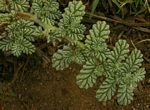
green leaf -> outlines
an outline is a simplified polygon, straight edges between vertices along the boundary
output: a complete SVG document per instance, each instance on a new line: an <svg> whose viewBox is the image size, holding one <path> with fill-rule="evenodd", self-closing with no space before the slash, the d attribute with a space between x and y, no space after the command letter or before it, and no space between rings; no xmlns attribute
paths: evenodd
<svg viewBox="0 0 150 110"><path fill-rule="evenodd" d="M67 39L72 39L70 40L75 41L82 40L84 36L83 34L85 30L85 26L81 24L80 24L84 14L85 14L85 7L82 3L81 1L71 1L73 2L69 2L69 4L67 8L65 8L65 11L62 16L64 17L60 20L59 27L60 28L62 32L64 37L67 37Z"/></svg>
<svg viewBox="0 0 150 110"><path fill-rule="evenodd" d="M133 77L134 81L138 82L143 80L145 78L145 74L146 74L145 68L141 68L139 69L135 72L133 73Z"/></svg>
<svg viewBox="0 0 150 110"><path fill-rule="evenodd" d="M86 56L91 57L93 57L99 59L100 61L104 61L105 60L107 55L109 51L109 49L107 47L106 43L101 41L101 39L96 38L92 36L87 36L87 38L85 42L85 46L86 46L84 53L85 51Z"/></svg>
<svg viewBox="0 0 150 110"><path fill-rule="evenodd" d="M67 32L66 35L73 40L78 41L78 40L82 40L84 37L83 32L84 34L85 29L86 29L84 25L80 24L75 24L77 25L72 26L69 28L67 28L69 29L65 31Z"/></svg>
<svg viewBox="0 0 150 110"><path fill-rule="evenodd" d="M7 51L11 49L13 45L14 41L14 39L10 38L8 38L4 39L6 38L0 40L0 49L3 51Z"/></svg>
<svg viewBox="0 0 150 110"><path fill-rule="evenodd" d="M29 2L26 0L11 0L9 1L11 10L19 11L23 12L28 11L28 10L30 6L29 7Z"/></svg>
<svg viewBox="0 0 150 110"><path fill-rule="evenodd" d="M105 21L98 21L97 23L93 25L92 30L90 30L90 36L92 37L101 39L101 41L104 41L109 38L110 30L109 29L109 25L107 25Z"/></svg>
<svg viewBox="0 0 150 110"><path fill-rule="evenodd" d="M8 13L3 14L5 13L0 13L0 20L1 24L3 22L9 22L11 20L12 14Z"/></svg>
<svg viewBox="0 0 150 110"><path fill-rule="evenodd" d="M36 49L34 45L29 41L25 39L22 39L20 42L22 46L22 52L26 54L30 54L34 53Z"/></svg>
<svg viewBox="0 0 150 110"><path fill-rule="evenodd" d="M25 39L19 39L14 42L12 47L11 50L14 55L18 57L22 54L21 53L31 54L36 51L34 50L36 49L34 45L32 43Z"/></svg>
<svg viewBox="0 0 150 110"><path fill-rule="evenodd" d="M13 22L6 28L7 34L5 34L5 37L1 40L0 41L0 49L4 51L11 51L13 55L18 57L19 56L23 53L29 54L33 54L31 53L35 52L35 46L30 42L33 41L34 41L38 34L39 36L39 33L37 31L38 28L34 25L34 22L22 20L18 20Z"/></svg>
<svg viewBox="0 0 150 110"><path fill-rule="evenodd" d="M12 23L11 22L11 26L10 24L7 29L9 33L9 36L14 37L20 38L21 37L25 38L30 41L34 41L37 36L37 33L35 33L35 29L37 32L37 28L34 24L34 22L23 20L20 20L16 21Z"/></svg>
<svg viewBox="0 0 150 110"><path fill-rule="evenodd" d="M98 5L99 1L100 0L94 0L92 4L92 8L91 13L94 13Z"/></svg>
<svg viewBox="0 0 150 110"><path fill-rule="evenodd" d="M77 49L73 52L72 61L77 63L78 64L83 65L81 64L85 63L85 60L86 62L83 52L82 54L82 50L78 49Z"/></svg>
<svg viewBox="0 0 150 110"><path fill-rule="evenodd" d="M100 64L98 65L97 65L95 69L95 73L98 77L104 75L106 75L106 71L103 66L104 66L104 64Z"/></svg>
<svg viewBox="0 0 150 110"><path fill-rule="evenodd" d="M107 55L109 51L109 48L108 50L107 45L105 41L109 36L110 30L109 32L109 27L106 23L105 21L98 21L97 23L93 25L93 27L90 31L90 35L87 35L85 42L85 47L86 45L85 52L86 56L90 57L88 56L93 57L99 59L100 61L104 61L105 60Z"/></svg>
<svg viewBox="0 0 150 110"><path fill-rule="evenodd" d="M52 66L56 68L56 70L62 70L68 67L69 67L69 65L72 61L72 51L70 47L64 46L62 50L60 49L55 53L54 54L52 60Z"/></svg>
<svg viewBox="0 0 150 110"><path fill-rule="evenodd" d="M54 24L53 25L57 22L55 20L60 18L61 14L61 12L59 10L59 3L55 0L33 0L32 5L32 13L36 14L42 21L43 22L48 25Z"/></svg>
<svg viewBox="0 0 150 110"><path fill-rule="evenodd" d="M111 99L112 97L113 96L114 96L116 89L116 82L114 78L112 77L107 77L106 79L99 88L96 93L96 98L100 101L106 101Z"/></svg>
<svg viewBox="0 0 150 110"><path fill-rule="evenodd" d="M81 1L71 1L73 2L69 2L69 4L67 8L65 8L65 13L63 14L63 18L65 18L65 16L69 16L71 21L72 18L74 20L78 20L73 22L81 23L80 22L82 18L85 13L85 7Z"/></svg>
<svg viewBox="0 0 150 110"><path fill-rule="evenodd" d="M140 50L134 49L128 58L127 57L126 64L125 62L122 68L122 70L124 73L128 73L136 71L142 64L143 60L143 56Z"/></svg>
<svg viewBox="0 0 150 110"><path fill-rule="evenodd" d="M112 49L114 50L110 52L110 55L108 55L109 60L107 61L114 63L121 62L119 61L125 60L125 59L127 56L129 52L129 46L126 40L119 40L115 45L114 49Z"/></svg>
<svg viewBox="0 0 150 110"><path fill-rule="evenodd" d="M51 42L55 42L55 40L61 40L61 33L58 31L50 31L47 37L47 41L48 43Z"/></svg>
<svg viewBox="0 0 150 110"><path fill-rule="evenodd" d="M9 12L9 6L6 0L0 0L0 12Z"/></svg>
<svg viewBox="0 0 150 110"><path fill-rule="evenodd" d="M118 92L117 96L117 100L120 105L125 105L130 104L133 99L133 95L135 95L133 93L134 87L131 86L133 85L128 85L122 81L123 82L119 84Z"/></svg>
<svg viewBox="0 0 150 110"><path fill-rule="evenodd" d="M17 44L16 42L15 45L12 46L11 51L12 49L12 54L17 57L19 57L21 54L22 53L21 49L21 45Z"/></svg>
<svg viewBox="0 0 150 110"><path fill-rule="evenodd" d="M91 59L88 61L87 61L85 65L83 65L82 71L81 69L79 76L78 74L76 78L77 80L77 86L78 84L80 88L83 88L88 89L88 88L93 86L96 82L97 77L95 72L96 64L95 66L95 61Z"/></svg>
<svg viewBox="0 0 150 110"><path fill-rule="evenodd" d="M109 52L107 61L107 65L109 65L107 70L108 70L110 74L113 72L116 74L120 73L120 68L121 68L123 64L122 63L128 55L129 51L129 46L126 40L119 40L115 45L115 46L111 52Z"/></svg>

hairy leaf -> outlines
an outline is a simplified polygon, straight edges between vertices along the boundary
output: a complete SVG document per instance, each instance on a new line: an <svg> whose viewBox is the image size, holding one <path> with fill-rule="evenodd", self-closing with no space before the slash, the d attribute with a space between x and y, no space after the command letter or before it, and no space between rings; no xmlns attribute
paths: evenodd
<svg viewBox="0 0 150 110"><path fill-rule="evenodd" d="M133 89L132 85L127 85L126 83L122 82L123 83L119 84L119 87L117 96L117 100L120 105L125 105L130 104L133 99L133 94L134 96L133 92L134 88Z"/></svg>
<svg viewBox="0 0 150 110"><path fill-rule="evenodd" d="M72 57L71 59L72 55L72 51L70 47L64 46L65 47L61 50L60 48L56 53L54 53L52 60L52 66L56 68L56 70L62 70L68 67L69 67L69 65L72 61Z"/></svg>
<svg viewBox="0 0 150 110"><path fill-rule="evenodd" d="M26 0L10 0L9 3L11 10L19 11L24 12L24 11L28 11L28 10L30 6L29 7L29 2Z"/></svg>
<svg viewBox="0 0 150 110"><path fill-rule="evenodd" d="M93 25L92 30L90 30L90 36L92 37L101 39L101 41L106 41L104 40L108 39L110 33L109 26L110 25L107 25L105 21L98 21L97 23Z"/></svg>
<svg viewBox="0 0 150 110"><path fill-rule="evenodd" d="M116 89L116 82L114 78L113 77L110 77L106 78L106 79L99 88L96 93L96 98L100 101L105 101L110 100L115 93Z"/></svg>
<svg viewBox="0 0 150 110"><path fill-rule="evenodd" d="M126 40L119 40L116 44L113 50L113 52L112 50L109 56L108 55L109 61L110 62L115 63L119 62L123 60L125 60L125 59L127 56L129 52L129 46Z"/></svg>
<svg viewBox="0 0 150 110"><path fill-rule="evenodd" d="M3 14L5 13L0 13L0 23L5 22L9 22L11 20L12 14L8 13Z"/></svg>
<svg viewBox="0 0 150 110"><path fill-rule="evenodd" d="M137 82L142 81L145 77L146 72L144 68L141 68L139 69L135 72L133 74L133 79Z"/></svg>
<svg viewBox="0 0 150 110"><path fill-rule="evenodd" d="M10 38L5 38L7 39L3 38L5 39L0 40L0 49L4 51L7 51L11 49L13 45L14 41L14 39Z"/></svg>
<svg viewBox="0 0 150 110"><path fill-rule="evenodd" d="M73 52L72 61L78 63L76 64L81 64L85 63L85 60L86 62L83 52L82 54L82 50L78 49L77 49Z"/></svg>
<svg viewBox="0 0 150 110"><path fill-rule="evenodd" d="M33 0L32 7L32 13L38 14L37 15L40 19L41 17L42 22L46 23L44 24L49 24L49 25L53 24L54 25L56 19L59 19L61 15L61 12L57 9L59 9L59 5L57 1L55 0Z"/></svg>
<svg viewBox="0 0 150 110"><path fill-rule="evenodd" d="M109 49L107 49L107 46L105 42L101 42L101 39L96 38L92 36L90 37L91 36L87 36L87 38L85 42L86 44L85 45L86 47L85 52L86 56L91 57L93 57L99 59L100 61L104 61L105 60L108 53Z"/></svg>
<svg viewBox="0 0 150 110"><path fill-rule="evenodd" d="M0 12L9 12L9 6L6 0L0 0Z"/></svg>
<svg viewBox="0 0 150 110"><path fill-rule="evenodd" d="M62 32L65 37L69 37L69 39L77 41L83 39L84 35L83 37L83 34L85 30L85 26L81 24L80 25L83 16L85 13L85 7L82 3L81 1L72 1L74 2L69 2L69 4L67 8L65 8L65 11L62 16L64 17L60 20L59 27L61 28Z"/></svg>
<svg viewBox="0 0 150 110"><path fill-rule="evenodd" d="M35 52L35 47L32 43L25 39L18 39L17 42L16 40L14 44L13 44L11 49L13 54L18 57L20 56L22 52L28 54L33 54L31 53Z"/></svg>
<svg viewBox="0 0 150 110"><path fill-rule="evenodd" d="M142 65L143 59L143 55L142 55L140 50L134 49L129 57L127 58L126 63L125 62L122 68L122 71L126 73L134 72L135 71Z"/></svg>
<svg viewBox="0 0 150 110"><path fill-rule="evenodd" d="M9 36L14 37L18 37L18 38L22 37L25 38L30 41L34 41L37 34L38 33L34 33L37 31L34 31L38 28L34 25L34 22L32 22L24 20L20 20L16 21L12 23L11 22L11 26L10 24L7 29L9 33Z"/></svg>
<svg viewBox="0 0 150 110"><path fill-rule="evenodd" d="M83 88L88 89L88 88L93 86L96 82L97 77L95 71L96 68L95 61L91 59L88 61L87 61L85 65L84 64L82 69L83 70L81 70L79 75L76 77L77 81L77 86L78 84L80 88Z"/></svg>

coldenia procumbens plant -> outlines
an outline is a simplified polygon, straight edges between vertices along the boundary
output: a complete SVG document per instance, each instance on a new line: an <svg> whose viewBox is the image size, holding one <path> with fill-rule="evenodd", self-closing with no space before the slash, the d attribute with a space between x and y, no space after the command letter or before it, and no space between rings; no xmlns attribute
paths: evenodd
<svg viewBox="0 0 150 110"><path fill-rule="evenodd" d="M33 42L39 38L43 36L47 37L49 41L55 39L59 33L60 32L53 32L55 29L54 25L57 24L57 20L61 17L61 12L57 9L59 9L59 3L55 0L0 0L0 27L4 26L3 27L5 31L1 33L0 34L0 49L4 51L9 51L14 55L19 57L22 53L31 54L35 52L36 48Z"/></svg>
<svg viewBox="0 0 150 110"><path fill-rule="evenodd" d="M97 78L101 76L105 77L105 79L100 85L96 93L96 98L100 101L105 101L109 100L117 93L116 97L119 104L126 105L130 103L133 99L133 95L134 90L139 82L144 79L145 73L145 69L141 67L143 60L142 55L140 50L135 49L130 52L129 49L129 45L126 40L119 40L115 45L113 49L108 48L106 41L109 37L110 32L109 27L105 21L99 21L93 25L92 29L89 31L89 35L84 35L85 30L85 26L80 23L85 13L85 6L79 1L74 0L71 2L69 4L62 14L59 10L59 3L55 0L14 0L0 0L0 19L1 25L6 24L5 32L0 33L0 49L4 51L11 51L15 56L19 56L23 53L30 54L34 52L36 48L33 43L36 39L42 37L42 36L47 37L47 42L53 42L56 40L66 39L65 40L69 44L63 46L63 48L59 48L57 52L53 54L52 61L52 66L56 68L56 70L62 70L69 67L69 65L73 62L83 65L79 75L76 76L77 81L77 85L81 88L89 89L89 87L93 87L96 82Z"/></svg>

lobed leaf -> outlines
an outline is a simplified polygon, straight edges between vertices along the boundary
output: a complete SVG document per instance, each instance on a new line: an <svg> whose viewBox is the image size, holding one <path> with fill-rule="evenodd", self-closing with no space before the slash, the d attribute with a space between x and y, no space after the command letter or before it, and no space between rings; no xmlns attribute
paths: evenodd
<svg viewBox="0 0 150 110"><path fill-rule="evenodd" d="M135 72L133 74L133 80L136 82L142 81L145 77L146 72L145 69L145 68L141 68L139 69Z"/></svg>
<svg viewBox="0 0 150 110"><path fill-rule="evenodd" d="M30 6L29 7L29 2L26 0L10 0L9 3L11 11L12 10L24 12L28 11L28 10Z"/></svg>
<svg viewBox="0 0 150 110"><path fill-rule="evenodd" d="M63 49L59 49L56 53L54 53L52 60L52 66L56 68L56 70L62 70L68 67L69 67L69 65L72 61L72 51L70 47L64 46Z"/></svg>
<svg viewBox="0 0 150 110"><path fill-rule="evenodd" d="M63 36L67 37L73 41L75 41L82 40L84 36L83 34L85 30L85 26L81 24L80 24L84 14L85 14L85 7L82 3L81 1L71 1L73 2L69 2L69 4L67 8L65 8L65 11L62 15L63 18L60 21L59 26L62 31L63 35Z"/></svg>
<svg viewBox="0 0 150 110"><path fill-rule="evenodd" d="M85 57L83 53L82 54L82 50L78 49L77 49L73 52L72 61L77 63L78 64L83 65L81 64L85 63L86 59L85 61Z"/></svg>
<svg viewBox="0 0 150 110"><path fill-rule="evenodd" d="M61 12L59 10L59 3L55 0L33 0L32 5L32 13L36 14L42 21L43 22L46 24L50 25L52 24L54 25L56 21L55 20L60 18L61 14Z"/></svg>
<svg viewBox="0 0 150 110"><path fill-rule="evenodd" d="M7 39L3 38L5 39L0 39L0 48L2 51L6 51L11 50L12 47L14 42L14 39L10 38L5 38Z"/></svg>
<svg viewBox="0 0 150 110"><path fill-rule="evenodd" d="M37 28L34 24L34 22L23 20L20 20L16 21L12 23L11 22L11 26L10 24L7 29L9 33L9 36L14 37L20 38L21 37L25 38L30 41L34 41L38 34L35 32L37 32Z"/></svg>
<svg viewBox="0 0 150 110"><path fill-rule="evenodd" d="M123 82L119 84L118 92L117 96L117 100L120 105L125 105L130 104L133 99L133 94L134 96L133 92L134 88L133 89L132 85L127 85L127 84Z"/></svg>
<svg viewBox="0 0 150 110"><path fill-rule="evenodd" d="M97 76L95 70L96 68L95 61L91 59L89 61L88 60L84 66L83 64L83 68L81 70L79 75L77 75L76 79L77 79L76 83L77 81L77 86L78 84L80 88L83 88L88 89L88 88L93 86L96 82Z"/></svg>
<svg viewBox="0 0 150 110"><path fill-rule="evenodd" d="M101 39L96 38L92 36L87 36L87 38L85 42L85 47L86 45L85 52L86 56L91 57L93 57L99 59L100 61L104 61L106 58L109 51L109 49L107 49L107 47L106 43L101 41Z"/></svg>
<svg viewBox="0 0 150 110"><path fill-rule="evenodd" d="M126 59L126 63L124 63L122 68L121 68L124 73L128 73L136 71L142 64L143 60L143 56L140 50L134 49L131 53L129 57Z"/></svg>
<svg viewBox="0 0 150 110"><path fill-rule="evenodd" d="M12 46L11 50L13 54L13 55L18 57L23 53L30 54L34 53L36 48L35 47L32 43L25 39L19 39L15 41Z"/></svg>
<svg viewBox="0 0 150 110"><path fill-rule="evenodd" d="M0 0L0 12L9 12L9 6L6 0Z"/></svg>
<svg viewBox="0 0 150 110"><path fill-rule="evenodd" d="M107 77L106 79L99 88L96 93L96 98L100 101L106 101L111 99L112 97L113 96L114 96L116 89L116 82L114 78L112 77Z"/></svg>
<svg viewBox="0 0 150 110"><path fill-rule="evenodd" d="M125 59L127 56L129 52L129 46L126 40L119 40L115 45L114 50L113 48L113 52L112 50L108 56L109 59L108 62L114 63L114 64L119 62L123 60L125 60Z"/></svg>
<svg viewBox="0 0 150 110"><path fill-rule="evenodd" d="M97 23L93 25L92 30L90 30L90 37L94 37L95 39L98 38L102 40L100 41L104 41L109 38L110 30L109 29L109 25L107 25L105 21L98 21Z"/></svg>

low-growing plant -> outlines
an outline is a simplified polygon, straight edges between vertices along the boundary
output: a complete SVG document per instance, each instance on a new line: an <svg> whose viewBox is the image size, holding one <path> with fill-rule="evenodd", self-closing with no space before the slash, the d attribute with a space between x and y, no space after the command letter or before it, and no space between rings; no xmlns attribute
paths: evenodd
<svg viewBox="0 0 150 110"><path fill-rule="evenodd" d="M129 45L126 40L121 40L117 41L113 49L110 49L105 41L109 38L110 31L108 26L105 21L99 21L93 25L92 29L89 31L89 35L84 35L86 28L81 22L82 19L85 13L85 7L81 1L75 1L69 2L69 4L62 14L59 10L59 3L55 0L9 0L11 1L4 0L0 0L0 17L1 25L5 24L5 31L2 33L0 33L0 49L4 51L10 51L14 56L19 56L23 53L30 54L34 52L36 48L33 42L39 38L46 37L48 42L55 42L55 40L59 40L64 39L68 44L64 44L62 48L59 48L57 52L53 54L52 61L52 66L56 68L56 70L62 70L69 67L69 65L73 62L83 65L79 75L76 76L77 84L81 88L89 89L89 87L93 87L96 82L97 78L101 76L105 77L105 80L101 83L96 93L96 98L100 101L105 101L110 100L117 93L116 97L119 104L124 105L130 104L133 99L134 90L139 82L144 79L145 73L145 69L141 67L143 60L143 56L140 50L136 49L129 51Z"/></svg>

